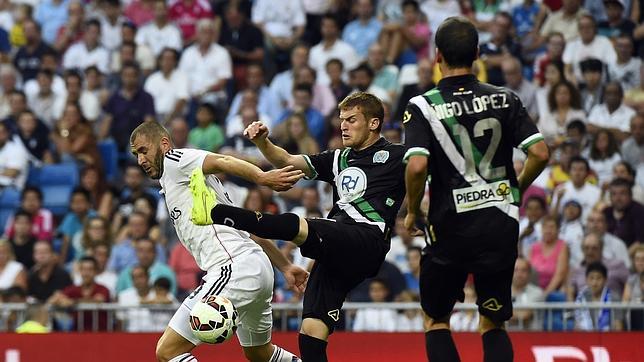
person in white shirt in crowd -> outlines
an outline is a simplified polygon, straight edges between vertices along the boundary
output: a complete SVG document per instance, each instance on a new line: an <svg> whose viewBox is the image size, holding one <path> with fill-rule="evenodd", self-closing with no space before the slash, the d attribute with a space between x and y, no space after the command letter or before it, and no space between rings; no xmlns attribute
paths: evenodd
<svg viewBox="0 0 644 362"><path fill-rule="evenodd" d="M183 52L179 65L179 69L185 73L188 77L190 88L190 95L195 101L208 102L218 106L223 106L226 100L226 96L225 89L227 81L232 78L232 63L230 55L227 50L214 41L218 38L217 29L214 22L209 19L202 19L197 22L197 41Z"/></svg>
<svg viewBox="0 0 644 362"><path fill-rule="evenodd" d="M41 58L40 69L46 69L52 72L52 83L51 88L54 93L63 96L66 94L66 87L64 79L59 75L57 73L59 66L59 55L55 51L51 50L44 53ZM31 98L40 92L40 86L36 76L35 78L28 80L22 85L22 89L28 99Z"/></svg>
<svg viewBox="0 0 644 362"><path fill-rule="evenodd" d="M604 103L594 106L588 117L588 130L590 134L595 134L601 128L605 128L612 132L619 142L624 141L628 136L630 129L630 121L637 112L623 103L623 90L619 82L611 81L606 84L604 88Z"/></svg>
<svg viewBox="0 0 644 362"><path fill-rule="evenodd" d="M551 212L555 215L561 215L564 206L570 200L576 200L582 207L582 220L587 220L588 216L596 204L600 201L601 193L600 188L585 181L590 171L589 162L581 156L576 156L570 159L570 169L569 173L570 179L556 188L554 192L553 200L551 204Z"/></svg>
<svg viewBox="0 0 644 362"><path fill-rule="evenodd" d="M644 114L634 114L630 120L630 136L621 145L621 154L624 160L630 164L635 170L640 165L644 164Z"/></svg>
<svg viewBox="0 0 644 362"><path fill-rule="evenodd" d="M522 304L540 302L544 300L543 290L536 285L531 281L532 273L532 269L528 260L523 257L519 257L515 263L511 289L513 303ZM523 327L520 329L539 330L540 321L536 312L529 309L515 309L512 317L508 323L509 326L517 327Z"/></svg>
<svg viewBox="0 0 644 362"><path fill-rule="evenodd" d="M617 163L616 163L613 169L613 179L621 178L626 180L632 184L631 192L633 200L641 204L644 204L644 187L636 183L637 171L626 161L623 160ZM604 193L603 201L608 205L610 204L610 193L603 189Z"/></svg>
<svg viewBox="0 0 644 362"><path fill-rule="evenodd" d="M605 259L614 259L624 263L624 265L629 269L631 265L631 261L626 244L622 239L607 231L607 223L605 215L600 210L593 210L587 218L586 229L586 233L592 233L596 234L601 238L603 242L602 257ZM581 239L573 245L570 245L571 254L570 255L570 261L571 265L578 265L583 258L581 246Z"/></svg>
<svg viewBox="0 0 644 362"><path fill-rule="evenodd" d="M0 190L5 187L13 187L20 191L24 186L27 178L28 170L28 152L18 139L12 139L10 131L5 122L0 121Z"/></svg>
<svg viewBox="0 0 644 362"><path fill-rule="evenodd" d="M127 20L122 12L120 0L104 0L102 3L103 5L99 12L98 19L101 25L101 43L104 48L110 52L116 51L122 42L122 26Z"/></svg>
<svg viewBox="0 0 644 362"><path fill-rule="evenodd" d="M519 221L519 255L526 257L528 256L533 245L542 239L542 225L541 221L547 212L547 207L545 199L536 195L528 197L525 201L525 216L521 217Z"/></svg>
<svg viewBox="0 0 644 362"><path fill-rule="evenodd" d="M538 111L536 94L537 90L536 86L523 77L522 68L521 64L517 58L507 58L501 62L501 67L505 81L505 86L518 95L528 113L532 119L538 119Z"/></svg>
<svg viewBox="0 0 644 362"><path fill-rule="evenodd" d="M582 207L575 199L567 201L567 202L564 206L559 231L559 239L564 240L569 247L576 242L582 240L584 236L584 228L581 217L582 213Z"/></svg>
<svg viewBox="0 0 644 362"><path fill-rule="evenodd" d="M453 16L457 16L461 14L461 9L459 3L460 2L448 0L426 0L420 2L420 8L426 17L431 29L431 34L436 34L439 26L446 18Z"/></svg>
<svg viewBox="0 0 644 362"><path fill-rule="evenodd" d="M299 69L307 65L309 61L309 48L306 44L300 43L295 45L291 51L290 58L291 68L279 73L273 77L270 86L271 91L277 96L280 103L283 108L290 106L293 101L292 94L294 75Z"/></svg>
<svg viewBox="0 0 644 362"><path fill-rule="evenodd" d="M9 64L2 64L0 67L0 119L3 119L9 115L10 111L9 100L11 92L17 89L18 83L18 73L14 66Z"/></svg>
<svg viewBox="0 0 644 362"><path fill-rule="evenodd" d="M110 72L117 74L120 72L122 64L129 61L136 61L139 65L144 75L148 75L152 73L156 66L156 59L151 49L146 44L136 45L135 39L137 32L137 28L134 23L127 21L123 23L121 30L121 36L122 40L120 46L116 50L112 51L110 66ZM129 59L122 59L123 47L125 44L129 44L129 49L133 54L127 57ZM110 74L108 73L102 72L105 74Z"/></svg>
<svg viewBox="0 0 644 362"><path fill-rule="evenodd" d="M52 88L53 73L47 69L42 69L38 71L36 79L38 83L39 87L38 93L31 95L28 99L28 103L29 107L35 114L42 121L52 130L57 119L55 112L55 105L66 95L55 93Z"/></svg>
<svg viewBox="0 0 644 362"><path fill-rule="evenodd" d="M593 107L601 103L605 82L605 65L598 59L592 57L581 61L580 66L584 82L580 84L579 89L582 101L582 108L587 114L591 111Z"/></svg>
<svg viewBox="0 0 644 362"><path fill-rule="evenodd" d="M362 308L356 312L353 328L353 332L391 332L395 331L397 318L396 311L392 309ZM386 302L390 291L384 279L375 278L370 281L369 288L369 293L370 301L376 303L382 303Z"/></svg>
<svg viewBox="0 0 644 362"><path fill-rule="evenodd" d="M621 156L619 152L619 146L612 133L605 129L599 129L594 136L590 146L589 158L588 160L591 168L597 176L598 180L598 185L604 190L608 189L608 185L613 178L613 169L616 164L622 160Z"/></svg>
<svg viewBox="0 0 644 362"><path fill-rule="evenodd" d="M101 30L101 26L98 20L93 19L86 22L84 28L83 40L74 44L68 48L63 57L63 68L68 69L75 68L81 70L93 65L97 66L103 73L109 71L109 54L107 50L101 46L100 42Z"/></svg>
<svg viewBox="0 0 644 362"><path fill-rule="evenodd" d="M639 88L641 79L640 75L642 63L642 60L638 57L633 57L633 40L629 34L620 34L615 41L615 47L617 55L616 62L608 64L608 73L611 80L619 81L625 93L629 90Z"/></svg>
<svg viewBox="0 0 644 362"><path fill-rule="evenodd" d="M607 37L597 34L597 28L595 20L591 15L585 14L579 18L578 24L579 38L567 43L562 59L565 64L566 77L575 84L583 80L579 63L586 58L593 57L597 58L605 64L613 64L618 58L612 43Z"/></svg>
<svg viewBox="0 0 644 362"><path fill-rule="evenodd" d="M475 310L465 310L461 311L457 311L452 314L449 320L450 328L452 331L463 332L474 332L478 330L479 320L479 313ZM464 288L464 298L463 303L471 304L476 303L477 295L472 282L468 282Z"/></svg>
<svg viewBox="0 0 644 362"><path fill-rule="evenodd" d="M56 103L54 105L54 115L55 119L61 119L65 106L70 102L77 103L79 104L84 118L91 122L97 121L101 113L101 107L100 102L97 96L91 92L83 89L83 83L80 75L77 71L71 70L66 72L64 77L66 88L66 96L58 98Z"/></svg>
<svg viewBox="0 0 644 362"><path fill-rule="evenodd" d="M317 82L317 72L312 67L305 65L294 72L293 77L294 84L312 84L312 99L311 106L325 116L329 116L333 112L337 110L337 101L329 84L324 84ZM294 100L291 96L291 101L288 106L292 108L294 104Z"/></svg>
<svg viewBox="0 0 644 362"><path fill-rule="evenodd" d="M238 112L232 115L232 116L226 125L225 134L227 138L231 138L235 136L241 136L245 128L241 110L248 109L252 109L256 113L259 120L265 124L272 124L273 120L268 115L258 112L259 98L257 92L251 89L245 89L241 95L240 104Z"/></svg>
<svg viewBox="0 0 644 362"><path fill-rule="evenodd" d="M131 271L133 286L118 293L117 298L119 306L125 307L129 307L126 311L118 312L117 317L124 325L124 330L131 332L157 332L165 329L167 323L158 325L152 317L153 312L147 308L134 308L148 304L155 304L156 296L155 290L151 287L150 283L149 272L144 267L138 266L134 266Z"/></svg>
<svg viewBox="0 0 644 362"><path fill-rule="evenodd" d="M322 40L316 45L311 48L309 59L309 65L316 70L318 78L318 82L329 85L330 81L326 72L326 64L328 60L336 58L342 61L345 69L351 70L360 63L361 58L352 46L344 41L340 37L340 30L337 18L332 15L325 15L321 21L321 30Z"/></svg>
<svg viewBox="0 0 644 362"><path fill-rule="evenodd" d="M397 317L395 331L398 332L421 332L424 330L423 325L424 322L423 315L419 309L406 309L398 312ZM418 295L408 290L403 290L396 299L397 302L406 303L419 303L420 299Z"/></svg>
<svg viewBox="0 0 644 362"><path fill-rule="evenodd" d="M398 91L398 69L395 65L387 64L385 62L385 51L379 43L375 43L370 46L368 51L367 62L374 71L373 85L377 86L386 91L391 99L396 99Z"/></svg>
<svg viewBox="0 0 644 362"><path fill-rule="evenodd" d="M300 0L258 0L254 2L251 13L251 19L254 24L261 29L265 37L266 46L273 52L281 53L289 51L301 37L304 33L306 22L306 17Z"/></svg>
<svg viewBox="0 0 644 362"><path fill-rule="evenodd" d="M409 247L418 247L422 248L426 246L425 241L422 237L416 236L415 237L410 234L404 226L404 217L400 216L396 217L395 230L395 236L392 236L390 249L385 258L385 260L393 264L403 273L409 272L409 264L407 260L407 251Z"/></svg>
<svg viewBox="0 0 644 362"><path fill-rule="evenodd" d="M172 48L165 48L159 53L158 60L158 70L148 77L144 85L144 90L148 92L154 99L157 119L165 125L171 120L184 114L189 97L189 89L188 78L185 73L177 68L179 58L179 54L177 50Z"/></svg>
<svg viewBox="0 0 644 362"><path fill-rule="evenodd" d="M271 122L276 120L282 114L283 110L278 98L273 92L265 83L264 71L262 65L258 63L251 63L247 65L246 74L246 88L255 91L258 96L258 102L257 111L261 114L268 116ZM238 114L244 92L244 90L240 90L234 97L228 111L228 115L226 121L227 128L234 117ZM268 123L269 127L273 123Z"/></svg>
<svg viewBox="0 0 644 362"><path fill-rule="evenodd" d="M138 31L134 41L138 44L143 44L148 46L152 51L157 58L164 48L170 48L179 51L182 49L182 39L180 29L168 20L168 6L164 0L156 0L154 3L154 20L141 27Z"/></svg>
<svg viewBox="0 0 644 362"><path fill-rule="evenodd" d="M586 115L581 106L581 101L578 89L571 83L566 80L563 80L552 86L548 92L547 99L548 106L546 112L540 112L539 116L538 127L549 145L558 146L565 140L566 128L571 121L579 119L585 121Z"/></svg>

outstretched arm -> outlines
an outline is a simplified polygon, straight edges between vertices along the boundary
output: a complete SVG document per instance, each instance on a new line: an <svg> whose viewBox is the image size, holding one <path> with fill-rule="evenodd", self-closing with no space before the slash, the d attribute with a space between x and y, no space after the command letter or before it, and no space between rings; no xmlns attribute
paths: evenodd
<svg viewBox="0 0 644 362"><path fill-rule="evenodd" d="M293 166L295 170L301 170L307 177L311 177L314 175L314 171L310 168L303 155L292 155L282 148L272 143L268 138L269 130L262 122L255 121L245 129L244 135L250 139L257 147L271 164L276 167L284 167L288 165Z"/></svg>
<svg viewBox="0 0 644 362"><path fill-rule="evenodd" d="M263 250L269 258L272 264L282 272L288 284L289 289L292 289L296 291L303 292L305 288L309 273L305 270L291 263L286 257L275 245L271 240L264 239L253 235L251 237Z"/></svg>
<svg viewBox="0 0 644 362"><path fill-rule="evenodd" d="M283 168L264 172L258 167L248 162L230 156L212 153L206 156L202 166L204 174L212 174L222 172L239 177L257 184L267 186L277 191L284 191L290 189L292 185L304 176L303 172L294 168L293 166L287 166Z"/></svg>

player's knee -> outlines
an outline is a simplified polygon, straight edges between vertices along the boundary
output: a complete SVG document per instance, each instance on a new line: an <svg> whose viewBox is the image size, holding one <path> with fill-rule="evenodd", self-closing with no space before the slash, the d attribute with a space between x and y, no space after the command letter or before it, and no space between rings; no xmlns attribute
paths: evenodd
<svg viewBox="0 0 644 362"><path fill-rule="evenodd" d="M497 321L490 318L484 315L480 315L479 322L479 328L478 328L481 335L484 334L489 331L495 329L504 328L504 322L502 321Z"/></svg>
<svg viewBox="0 0 644 362"><path fill-rule="evenodd" d="M447 316L440 318L433 318L429 316L426 314L424 314L424 327L426 332L433 330L444 329L449 329L450 327L449 320L449 316Z"/></svg>
<svg viewBox="0 0 644 362"><path fill-rule="evenodd" d="M328 337L329 333L329 328L322 320L311 318L307 318L303 320L303 322L299 333L312 337L326 341Z"/></svg>

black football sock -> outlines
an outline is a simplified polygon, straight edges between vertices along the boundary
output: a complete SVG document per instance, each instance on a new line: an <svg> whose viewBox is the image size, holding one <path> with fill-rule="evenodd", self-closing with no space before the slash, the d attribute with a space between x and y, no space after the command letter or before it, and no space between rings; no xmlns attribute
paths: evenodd
<svg viewBox="0 0 644 362"><path fill-rule="evenodd" d="M460 362L460 358L449 329L436 329L425 333L426 343L426 350L429 362Z"/></svg>
<svg viewBox="0 0 644 362"><path fill-rule="evenodd" d="M297 214L287 213L279 215L275 215L251 211L245 209L227 205L217 204L211 211L211 216L214 223L229 226L239 230L245 231L263 238L272 239L277 239L289 241L294 240L299 232L300 220Z"/></svg>
<svg viewBox="0 0 644 362"><path fill-rule="evenodd" d="M303 362L326 362L328 361L326 353L327 342L323 340L300 333L298 338L301 358Z"/></svg>
<svg viewBox="0 0 644 362"><path fill-rule="evenodd" d="M513 362L513 350L511 341L507 333L504 329L496 328L498 329L493 329L487 332L482 335L484 355L484 362Z"/></svg>

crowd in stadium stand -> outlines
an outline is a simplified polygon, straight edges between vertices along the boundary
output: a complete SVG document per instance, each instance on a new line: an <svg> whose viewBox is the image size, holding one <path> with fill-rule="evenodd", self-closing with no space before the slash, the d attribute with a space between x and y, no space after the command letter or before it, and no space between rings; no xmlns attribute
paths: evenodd
<svg viewBox="0 0 644 362"><path fill-rule="evenodd" d="M64 308L79 302L112 302L134 307L146 304L176 304L198 285L203 273L175 237L171 220L176 210L167 210L162 196L129 154L129 133L142 122L159 122L167 127L177 148L192 147L242 158L265 169L270 166L242 132L251 121L260 120L269 126L273 140L291 153L312 153L341 147L337 103L353 91L368 91L380 97L387 108L382 135L392 142L402 141L402 118L409 98L432 89L441 77L434 59L433 36L443 19L460 14L472 20L480 32L480 56L473 66L478 79L516 91L551 148L551 164L522 197L519 250L512 290L515 302L575 301L581 305L572 316L560 316L552 328L590 330L644 329L642 309L627 316L583 308L583 303L622 301L642 304L644 281L644 0L171 0L0 0L0 302L37 302ZM349 301L418 301L420 256L425 240L408 235L399 216L387 258L378 276L352 291ZM219 175L234 202L248 209L273 213L289 211L305 217L324 217L332 207L331 186L302 179L291 191L279 193L224 175ZM422 317L415 311L364 309L353 316L353 330L422 331ZM163 330L170 316L135 308L119 313L116 319L135 321L117 327L132 331ZM57 330L106 329L106 317L55 313ZM547 321L531 310L517 310L509 325L541 330ZM477 314L468 311L453 314L454 330L477 330ZM275 302L298 302L302 296L284 288L285 282L276 272ZM297 264L310 269L312 263L291 244L277 241L283 252ZM0 316L0 329L14 330L21 321L6 313ZM477 300L470 281L464 289L467 303ZM518 151L514 157L517 173L522 169L524 156ZM287 318L290 329L298 328L297 315ZM29 314L42 320L42 307Z"/></svg>

